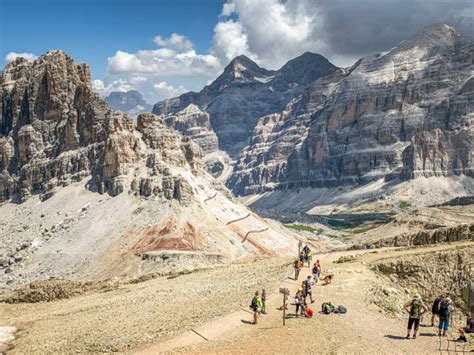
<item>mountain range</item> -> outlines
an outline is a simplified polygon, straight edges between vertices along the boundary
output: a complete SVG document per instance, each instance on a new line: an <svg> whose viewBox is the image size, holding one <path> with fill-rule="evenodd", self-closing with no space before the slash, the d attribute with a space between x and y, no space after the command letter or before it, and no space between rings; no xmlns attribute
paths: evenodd
<svg viewBox="0 0 474 355"><path fill-rule="evenodd" d="M341 185L360 185L380 178L405 180L418 177L462 175L474 177L474 130L472 125L474 98L473 60L474 40L462 35L448 25L441 24L426 27L387 52L362 58L350 68L337 68L321 55L306 53L290 61L277 71L265 70L245 56L236 57L215 81L198 93L192 92L155 104L153 111L167 121L173 115L172 126L191 138L196 131L215 137L211 147L206 147L207 153L217 148L229 154L236 162L226 184L238 196L280 189L299 187L333 187ZM185 128L178 123L189 105L193 105L196 117L206 116L205 120L187 120Z"/></svg>

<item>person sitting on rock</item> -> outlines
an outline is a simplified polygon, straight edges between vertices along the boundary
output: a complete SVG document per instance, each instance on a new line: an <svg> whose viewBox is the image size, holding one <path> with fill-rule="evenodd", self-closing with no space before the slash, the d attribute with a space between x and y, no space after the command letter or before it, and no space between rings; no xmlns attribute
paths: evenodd
<svg viewBox="0 0 474 355"><path fill-rule="evenodd" d="M428 309L422 300L420 294L414 294L413 299L405 304L404 307L409 314L406 340L410 338L410 332L412 327L414 326L413 339L416 339L417 332L419 327L419 323L422 316Z"/></svg>
<svg viewBox="0 0 474 355"><path fill-rule="evenodd" d="M469 313L467 314L466 327L463 327L459 328L460 337L456 340L467 342L467 339L465 335L467 333L474 333L474 318L471 316L473 315Z"/></svg>

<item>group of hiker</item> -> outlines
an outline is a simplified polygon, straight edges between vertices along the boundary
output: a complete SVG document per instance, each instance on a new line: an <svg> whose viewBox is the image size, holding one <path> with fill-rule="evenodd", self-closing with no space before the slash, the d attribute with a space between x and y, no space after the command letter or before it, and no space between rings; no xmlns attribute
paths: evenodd
<svg viewBox="0 0 474 355"><path fill-rule="evenodd" d="M299 254L299 256L294 262L295 276L295 280L298 280L300 271L304 266L306 262L309 269L311 267L312 257L313 254L311 249L306 244ZM312 269L312 276L315 283L317 283L321 272L321 267L320 262L321 261L317 260L314 265Z"/></svg>
<svg viewBox="0 0 474 355"><path fill-rule="evenodd" d="M438 318L437 326L438 332L438 336L443 337L447 336L447 333L452 319L452 315L454 311L454 306L450 297L439 295L434 301L431 308L431 326L435 327L436 318ZM419 294L415 294L412 299L404 305L405 310L409 313L409 317L407 331L406 339L410 339L410 333L413 328L413 339L416 339L417 334L420 322L425 312L428 312L428 307L424 304L420 295ZM467 342L466 333L474 333L474 320L469 312L467 315L466 326L458 329L459 333L459 338L456 340Z"/></svg>
<svg viewBox="0 0 474 355"><path fill-rule="evenodd" d="M302 281L301 285L297 291L294 298L296 309L296 317L302 316L311 317L313 313L312 309L308 306L307 299L312 304L314 301L312 291L312 286L318 283L321 272L321 264L319 258L312 267L312 275L308 275L306 279ZM295 270L295 280L298 280L300 273L306 262L309 268L311 268L312 256L312 251L307 244L305 245L299 254L298 258L294 261L293 265ZM254 324L257 324L257 321L260 314L266 314L265 308L266 294L264 289L262 292L256 291L251 303L250 307L253 311L254 317ZM285 304L282 306L288 309L288 295L285 295Z"/></svg>

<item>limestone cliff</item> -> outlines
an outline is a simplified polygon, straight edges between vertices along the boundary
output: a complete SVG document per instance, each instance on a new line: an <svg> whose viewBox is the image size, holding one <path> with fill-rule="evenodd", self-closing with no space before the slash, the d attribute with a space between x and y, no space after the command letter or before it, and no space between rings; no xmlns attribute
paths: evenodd
<svg viewBox="0 0 474 355"><path fill-rule="evenodd" d="M351 68L314 81L301 96L287 106L283 112L261 118L255 129L249 146L245 148L227 184L237 194L257 193L277 188L337 186L343 184L361 184L380 178L392 179L397 177L407 179L423 176L474 175L474 127L472 123L474 116L473 66L474 40L463 36L447 25L433 25L424 29L386 53L362 58Z"/></svg>
<svg viewBox="0 0 474 355"><path fill-rule="evenodd" d="M188 166L196 170L201 154L197 146L166 125L157 117L151 114L143 114L138 117L138 130L134 128L133 121L123 113L111 110L108 106L91 88L89 68L86 64L75 64L71 58L61 51L53 50L31 63L21 58L9 63L2 72L0 79L0 133L0 201L12 200L23 201L31 194L40 194L46 198L57 188L89 177L88 188L115 195L127 190L142 195L157 195L172 198L181 196L179 177L171 173L170 166Z"/></svg>
<svg viewBox="0 0 474 355"><path fill-rule="evenodd" d="M295 97L303 93L306 86L316 79L334 72L337 68L325 58L317 54L308 52L290 61L278 70L268 70L260 67L250 59L242 55L233 59L217 79L198 93L190 92L175 98L156 103L152 112L161 115L167 120L169 116L178 115L180 111L192 104L209 115L211 127L218 139L218 146L232 157L237 158L242 148L248 144L251 135L260 117L282 110ZM191 126L174 126L185 134L189 134Z"/></svg>

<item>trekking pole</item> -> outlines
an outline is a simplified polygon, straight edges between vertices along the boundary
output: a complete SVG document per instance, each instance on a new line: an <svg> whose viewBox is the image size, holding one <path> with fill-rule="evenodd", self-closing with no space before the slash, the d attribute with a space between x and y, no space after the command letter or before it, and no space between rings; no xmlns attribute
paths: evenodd
<svg viewBox="0 0 474 355"><path fill-rule="evenodd" d="M287 293L283 294L283 307L282 305L283 309L283 326L285 326L286 314L286 294Z"/></svg>

